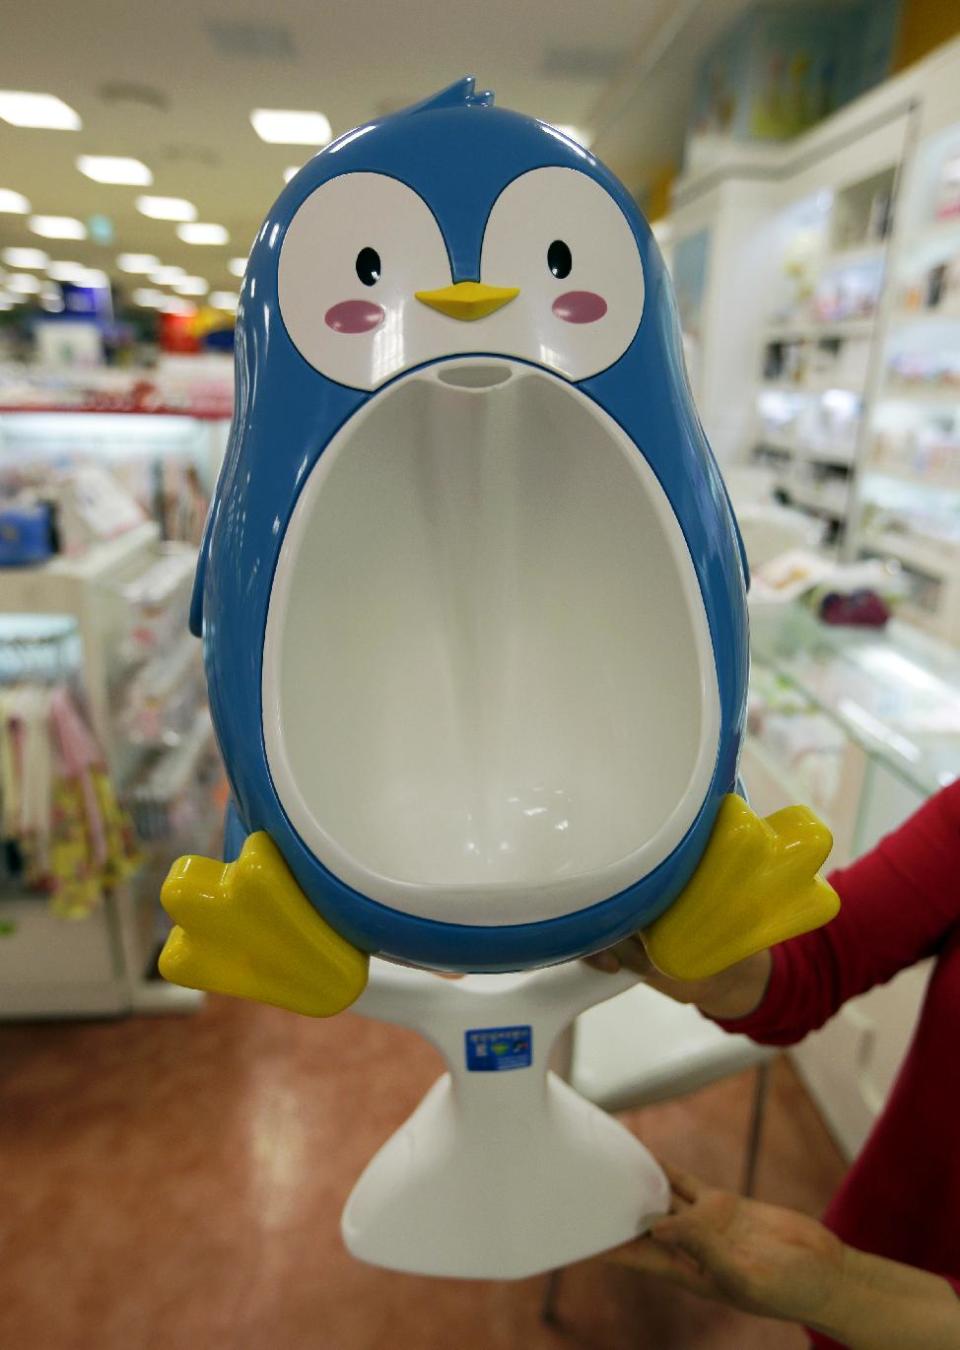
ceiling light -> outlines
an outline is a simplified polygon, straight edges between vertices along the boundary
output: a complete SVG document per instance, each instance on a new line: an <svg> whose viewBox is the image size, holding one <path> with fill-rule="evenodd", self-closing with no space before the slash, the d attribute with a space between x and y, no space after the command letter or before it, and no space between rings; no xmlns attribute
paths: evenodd
<svg viewBox="0 0 960 1350"><path fill-rule="evenodd" d="M78 130L81 125L81 119L77 113L60 99L49 94L9 91L0 91L0 118L14 126L68 130Z"/></svg>
<svg viewBox="0 0 960 1350"><path fill-rule="evenodd" d="M1 255L5 263L11 267L32 269L30 268L45 269L50 261L46 252L38 249L22 247L8 247L3 250Z"/></svg>
<svg viewBox="0 0 960 1350"><path fill-rule="evenodd" d="M209 289L209 284L204 278L197 276L185 276L173 283L173 288L178 294L186 296L191 295L200 296L206 294Z"/></svg>
<svg viewBox="0 0 960 1350"><path fill-rule="evenodd" d="M316 111L279 110L271 109L257 109L250 113L250 119L256 133L266 142L280 144L302 144L324 146L330 141L332 134L330 123L324 114Z"/></svg>
<svg viewBox="0 0 960 1350"><path fill-rule="evenodd" d="M185 275L184 268L177 266L159 266L150 271L150 280L157 285L173 285Z"/></svg>
<svg viewBox="0 0 960 1350"><path fill-rule="evenodd" d="M227 264L228 270L231 274L237 277L244 277L248 260L244 258L231 258Z"/></svg>
<svg viewBox="0 0 960 1350"><path fill-rule="evenodd" d="M16 214L27 214L31 208L28 199L20 193L7 189L0 189L0 212Z"/></svg>
<svg viewBox="0 0 960 1350"><path fill-rule="evenodd" d="M37 276L27 273L13 273L6 278L5 285L10 292L22 295L34 294L40 291L41 283Z"/></svg>
<svg viewBox="0 0 960 1350"><path fill-rule="evenodd" d="M108 285L108 278L102 270L89 267L81 263L73 261L56 261L49 264L47 271L48 277L53 281L91 288L96 287L102 287Z"/></svg>
<svg viewBox="0 0 960 1350"><path fill-rule="evenodd" d="M179 315L191 316L196 313L196 306L187 300L177 297L171 297L167 296L164 299L161 307L164 313Z"/></svg>
<svg viewBox="0 0 960 1350"><path fill-rule="evenodd" d="M191 203L183 199L145 195L137 198L135 202L136 209L142 214L154 219L177 221L195 221L198 209Z"/></svg>
<svg viewBox="0 0 960 1350"><path fill-rule="evenodd" d="M109 156L81 155L75 160L78 170L89 178L99 183L127 185L152 185L153 176L149 168L139 160L133 158Z"/></svg>
<svg viewBox="0 0 960 1350"><path fill-rule="evenodd" d="M109 280L106 273L100 269L85 267L78 273L75 284L89 289L100 288L105 288L109 286Z"/></svg>
<svg viewBox="0 0 960 1350"><path fill-rule="evenodd" d="M139 288L133 291L133 300L136 305L149 308L160 308L170 299L158 290L147 288Z"/></svg>
<svg viewBox="0 0 960 1350"><path fill-rule="evenodd" d="M144 254L125 253L118 256L116 262L118 268L122 271L137 274L146 274L151 272L160 265L159 258L154 255Z"/></svg>
<svg viewBox="0 0 960 1350"><path fill-rule="evenodd" d="M284 182L288 184L299 171L301 166L297 165L286 167L283 173Z"/></svg>
<svg viewBox="0 0 960 1350"><path fill-rule="evenodd" d="M235 292L215 291L209 297L209 305L215 309L228 310L236 310L239 298Z"/></svg>
<svg viewBox="0 0 960 1350"><path fill-rule="evenodd" d="M43 288L40 294L40 304L47 311L53 313L61 313L64 308L64 301L59 287L51 283L47 283Z"/></svg>
<svg viewBox="0 0 960 1350"><path fill-rule="evenodd" d="M200 245L221 245L229 242L229 233L222 225L210 223L188 223L176 226L178 236L184 243Z"/></svg>
<svg viewBox="0 0 960 1350"><path fill-rule="evenodd" d="M28 227L31 231L43 237L59 239L85 239L87 235L86 227L79 219L63 216L42 216L34 215L29 218Z"/></svg>
<svg viewBox="0 0 960 1350"><path fill-rule="evenodd" d="M59 282L70 282L76 284L77 278L85 272L85 266L79 262L62 260L51 262L47 269L48 276L53 280Z"/></svg>

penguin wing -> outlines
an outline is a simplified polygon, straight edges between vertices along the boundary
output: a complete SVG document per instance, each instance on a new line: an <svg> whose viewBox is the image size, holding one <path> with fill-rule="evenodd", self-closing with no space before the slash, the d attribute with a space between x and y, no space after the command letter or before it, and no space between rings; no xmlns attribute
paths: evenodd
<svg viewBox="0 0 960 1350"><path fill-rule="evenodd" d="M327 1017L346 1009L361 995L367 983L369 958L334 931L309 903L268 834L259 832L249 835L237 860L227 864L201 856L185 856L174 863L162 889L161 902L175 924L160 955L159 968L164 979L187 987L259 1001L311 1016Z"/></svg>
<svg viewBox="0 0 960 1350"><path fill-rule="evenodd" d="M792 805L761 820L738 795L724 797L709 841L695 873L670 908L643 933L650 959L667 976L686 981L704 980L759 951L828 923L838 914L840 901L832 887L818 874L833 844L828 828L806 807Z"/></svg>

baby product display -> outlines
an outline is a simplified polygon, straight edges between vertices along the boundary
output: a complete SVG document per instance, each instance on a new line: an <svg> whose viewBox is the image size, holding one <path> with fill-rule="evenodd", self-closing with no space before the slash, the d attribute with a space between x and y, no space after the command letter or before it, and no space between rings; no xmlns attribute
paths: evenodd
<svg viewBox="0 0 960 1350"><path fill-rule="evenodd" d="M30 892L48 895L55 911L63 917L81 918L102 901L105 892L136 871L139 859L131 821L117 801L102 752L68 684L62 681L58 663L73 634L68 619L31 620L31 632L0 632L0 674L5 682L0 690L0 823L2 827L4 875Z"/></svg>
<svg viewBox="0 0 960 1350"><path fill-rule="evenodd" d="M174 864L162 896L175 925L160 962L167 979L326 1017L347 1008L417 1029L443 1053L449 1070L361 1176L343 1215L344 1238L355 1255L388 1267L438 1275L516 1278L582 1258L635 1236L669 1201L665 1177L639 1141L547 1070L552 1046L578 1012L627 988L634 975L604 976L577 960L641 929L653 958L668 974L695 979L834 916L837 899L817 873L831 845L828 831L802 806L759 820L737 790L748 671L745 562L735 520L688 390L671 287L653 237L627 191L594 157L555 128L500 108L467 78L417 106L349 132L306 163L271 208L249 257L236 323L237 403L229 446L200 551L190 625L202 636L212 718L233 791L224 862L190 856Z"/></svg>

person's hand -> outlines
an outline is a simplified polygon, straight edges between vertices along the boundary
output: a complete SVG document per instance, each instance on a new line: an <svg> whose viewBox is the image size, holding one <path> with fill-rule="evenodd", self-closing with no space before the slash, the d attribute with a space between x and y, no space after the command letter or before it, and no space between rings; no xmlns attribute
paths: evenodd
<svg viewBox="0 0 960 1350"><path fill-rule="evenodd" d="M650 985L678 1002L695 1004L710 1015L722 1018L738 1018L746 1016L756 1008L764 996L771 970L771 955L766 951L756 953L710 979L692 982L677 980L667 976L657 969L649 957L643 943L642 934L638 933L605 950L585 959L595 968L613 975L624 967L637 973Z"/></svg>
<svg viewBox="0 0 960 1350"><path fill-rule="evenodd" d="M663 1164L672 1188L671 1214L652 1223L649 1235L608 1253L604 1259L658 1276L697 1294L758 1315L818 1325L828 1324L844 1278L848 1249L819 1222L800 1213L750 1200L709 1186L679 1169Z"/></svg>

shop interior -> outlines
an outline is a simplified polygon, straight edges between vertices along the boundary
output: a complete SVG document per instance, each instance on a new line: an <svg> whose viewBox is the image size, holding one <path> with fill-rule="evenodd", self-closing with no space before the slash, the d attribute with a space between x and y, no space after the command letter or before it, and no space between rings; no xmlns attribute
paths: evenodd
<svg viewBox="0 0 960 1350"><path fill-rule="evenodd" d="M203 647L187 626L205 522L231 442L250 251L271 205L324 146L474 73L502 106L539 119L610 168L647 219L673 284L689 390L737 518L749 569L750 674L738 778L758 815L808 804L834 836L827 871L857 860L960 776L960 11L925 0L826 4L816 0L551 4L246 5L31 5L11 0L0 45L0 707L0 1142L1 1346L38 1350L255 1350L520 1350L800 1349L810 1342L801 1325L755 1317L599 1259L517 1280L439 1279L357 1261L341 1239L340 1214L361 1171L442 1071L438 1049L406 1027L347 1013L325 1020L168 982L157 964L172 921L159 902L165 876L181 854L220 858L231 789L208 700ZM726 1190L819 1217L881 1117L912 1039L933 966L929 956L847 1004L820 1029L785 1050L734 1033L643 983L579 1016L556 1055L555 1071L665 1159Z"/></svg>

